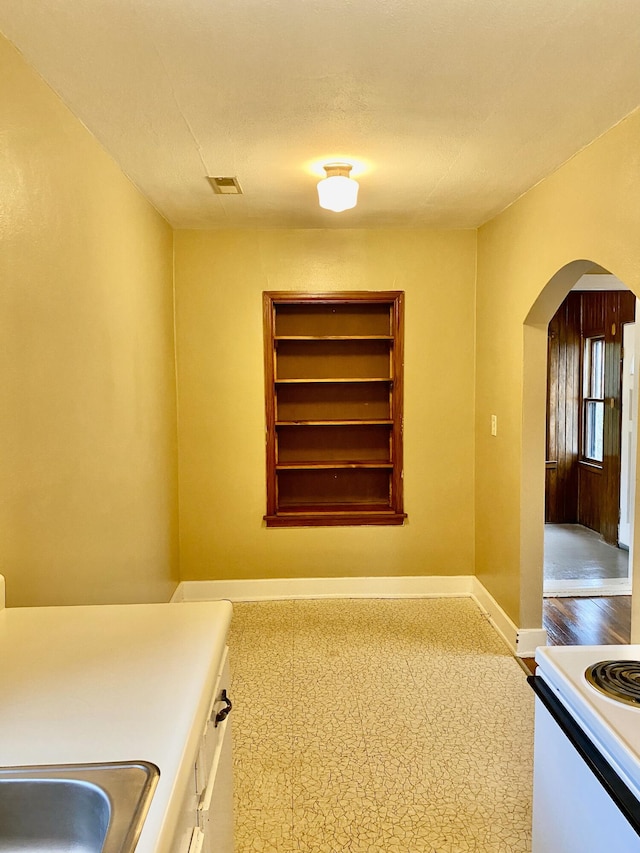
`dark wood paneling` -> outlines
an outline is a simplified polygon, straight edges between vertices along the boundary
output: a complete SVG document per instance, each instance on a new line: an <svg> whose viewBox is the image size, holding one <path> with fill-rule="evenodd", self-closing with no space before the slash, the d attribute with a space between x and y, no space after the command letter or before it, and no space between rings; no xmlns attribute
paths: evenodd
<svg viewBox="0 0 640 853"><path fill-rule="evenodd" d="M578 433L580 370L580 293L570 293L561 306L549 325L547 417L547 443L546 500L545 521L553 523L575 523L577 518L578 472Z"/></svg>
<svg viewBox="0 0 640 853"><path fill-rule="evenodd" d="M548 333L547 374L547 395L545 467L545 523L559 522L559 514L557 504L557 466L558 445L557 426L557 398L560 385L558 373L559 343L557 313L550 322Z"/></svg>
<svg viewBox="0 0 640 853"><path fill-rule="evenodd" d="M605 331L605 318L607 305L613 292L599 291L590 291L586 292L580 292L581 302L581 332L583 337L594 337L603 335Z"/></svg>
<svg viewBox="0 0 640 853"><path fill-rule="evenodd" d="M620 321L621 325L628 323L635 322L636 298L635 294L630 291L619 291L620 303Z"/></svg>
<svg viewBox="0 0 640 853"><path fill-rule="evenodd" d="M603 485L603 468L589 463L579 462L579 510L578 519L580 524L597 532L601 531L601 525Z"/></svg>
<svg viewBox="0 0 640 853"><path fill-rule="evenodd" d="M578 522L600 533L608 543L617 544L619 513L621 400L621 356L622 324L635 321L635 296L629 291L590 291L586 292L571 292L549 324L547 417L546 496L545 518L547 522L564 523ZM601 466L581 463L582 418L581 395L583 342L587 337L603 336L605 343L605 381L604 458Z"/></svg>

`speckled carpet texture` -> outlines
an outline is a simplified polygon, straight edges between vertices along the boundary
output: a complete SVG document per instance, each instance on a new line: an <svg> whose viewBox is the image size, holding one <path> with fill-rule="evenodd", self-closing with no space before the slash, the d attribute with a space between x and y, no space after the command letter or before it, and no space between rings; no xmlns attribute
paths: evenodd
<svg viewBox="0 0 640 853"><path fill-rule="evenodd" d="M236 853L255 851L346 853L464 853L524 853L530 849L533 731L533 696L520 666L471 599L447 599L291 601L235 604L230 646L232 677L235 795Z"/></svg>

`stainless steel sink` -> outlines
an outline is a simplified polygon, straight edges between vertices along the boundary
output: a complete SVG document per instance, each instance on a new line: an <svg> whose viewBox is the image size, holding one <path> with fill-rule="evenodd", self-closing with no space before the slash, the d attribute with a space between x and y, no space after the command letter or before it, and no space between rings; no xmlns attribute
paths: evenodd
<svg viewBox="0 0 640 853"><path fill-rule="evenodd" d="M147 762L117 763L0 768L0 853L37 853L41 851L55 851L67 853L129 853L135 849L160 773L156 766Z"/></svg>

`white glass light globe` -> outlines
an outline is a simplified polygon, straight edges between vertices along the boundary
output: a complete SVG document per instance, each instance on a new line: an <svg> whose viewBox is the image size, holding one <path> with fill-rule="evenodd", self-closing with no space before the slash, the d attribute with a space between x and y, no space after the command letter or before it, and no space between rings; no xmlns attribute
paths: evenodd
<svg viewBox="0 0 640 853"><path fill-rule="evenodd" d="M359 187L358 182L344 175L332 175L318 182L317 186L320 206L325 209L335 212L341 212L345 210L354 208L356 206Z"/></svg>

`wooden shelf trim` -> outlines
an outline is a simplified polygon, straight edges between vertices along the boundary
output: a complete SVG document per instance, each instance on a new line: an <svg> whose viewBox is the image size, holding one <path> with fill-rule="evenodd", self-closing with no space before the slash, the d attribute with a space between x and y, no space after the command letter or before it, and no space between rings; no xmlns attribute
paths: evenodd
<svg viewBox="0 0 640 853"><path fill-rule="evenodd" d="M394 508L385 500L371 501L349 503L331 502L310 502L284 504L275 515L296 515L301 513L308 514L319 514L330 511L334 514L344 515L357 514L364 512L374 512L385 515L394 514Z"/></svg>
<svg viewBox="0 0 640 853"><path fill-rule="evenodd" d="M360 512L356 511L333 511L329 506L316 512L302 508L289 511L283 509L276 515L265 515L264 517L267 527L298 527L302 526L313 527L354 526L398 526L403 525L406 518L406 513L398 513L391 510L384 510L366 509Z"/></svg>
<svg viewBox="0 0 640 853"><path fill-rule="evenodd" d="M355 378L338 378L333 377L329 378L314 378L274 379L274 384L279 385L312 384L343 384L348 383L352 384L369 383L384 383L393 384L394 379L387 377Z"/></svg>
<svg viewBox="0 0 640 853"><path fill-rule="evenodd" d="M277 291L270 291L269 296L278 304L298 306L303 304L340 305L350 304L359 306L363 304L372 304L377 303L386 304L394 301L400 295L400 291L367 291L356 290L339 292L331 291L319 292Z"/></svg>
<svg viewBox="0 0 640 853"><path fill-rule="evenodd" d="M356 462L342 461L325 461L321 462L298 462L276 463L276 470L284 471L289 470L321 470L344 469L393 469L393 463L389 461L360 461Z"/></svg>
<svg viewBox="0 0 640 853"><path fill-rule="evenodd" d="M340 420L332 419L330 420L298 420L276 421L274 427L315 427L319 426L323 427L364 426L393 426L393 421L389 419L352 419Z"/></svg>
<svg viewBox="0 0 640 853"><path fill-rule="evenodd" d="M316 341L320 342L327 341L352 341L356 342L363 341L385 341L393 345L394 340L393 336L389 335L325 335L321 336L285 335L274 336L274 342L283 341Z"/></svg>

